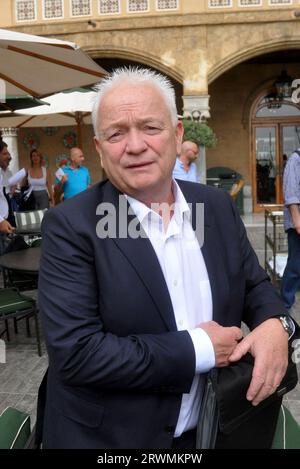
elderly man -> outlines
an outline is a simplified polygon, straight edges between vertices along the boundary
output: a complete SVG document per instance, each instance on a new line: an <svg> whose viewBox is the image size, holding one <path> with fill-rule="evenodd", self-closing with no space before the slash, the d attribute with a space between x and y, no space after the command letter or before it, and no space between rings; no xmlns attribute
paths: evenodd
<svg viewBox="0 0 300 469"><path fill-rule="evenodd" d="M43 226L43 250L39 281L39 304L49 356L48 376L41 389L40 402L44 401L43 448L194 448L197 421L205 382L205 373L213 367L227 366L249 351L255 358L253 377L246 397L254 406L272 394L281 381L287 366L288 334L278 317L286 313L258 261L247 239L243 225L228 195L216 189L182 181L179 186L171 177L176 155L180 153L183 128L177 117L174 89L166 78L147 69L122 69L116 71L100 84L93 114L96 147L108 179L47 213ZM249 429L247 438L252 445L267 432L265 424L258 436ZM198 226L197 203L204 204L205 226ZM243 319L252 331L243 340L240 326ZM205 232L202 244L201 227Z"/></svg>
<svg viewBox="0 0 300 469"><path fill-rule="evenodd" d="M197 167L194 161L197 159L199 151L198 145L194 142L187 140L182 143L180 155L176 159L175 166L173 172L173 178L193 182L199 182L197 171Z"/></svg>

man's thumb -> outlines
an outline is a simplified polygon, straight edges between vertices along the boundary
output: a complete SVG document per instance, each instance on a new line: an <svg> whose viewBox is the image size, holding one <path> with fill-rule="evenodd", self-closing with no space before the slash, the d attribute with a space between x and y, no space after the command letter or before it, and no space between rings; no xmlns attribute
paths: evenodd
<svg viewBox="0 0 300 469"><path fill-rule="evenodd" d="M236 347L232 353L229 357L229 361L234 362L240 360L250 349L250 345L246 339L243 339L242 341L238 343Z"/></svg>

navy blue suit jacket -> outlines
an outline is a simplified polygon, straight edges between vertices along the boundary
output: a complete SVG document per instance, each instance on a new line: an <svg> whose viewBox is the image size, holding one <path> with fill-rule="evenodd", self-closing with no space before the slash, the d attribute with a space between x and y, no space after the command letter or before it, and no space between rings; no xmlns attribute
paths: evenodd
<svg viewBox="0 0 300 469"><path fill-rule="evenodd" d="M148 238L132 238L98 239L95 228L102 215L96 215L98 203L109 202L118 207L120 194L110 182L103 182L49 211L43 221L43 250L39 281L39 303L49 357L49 367L44 422L43 443L45 448L170 448L179 413L182 393L189 393L195 370L195 357L193 344L187 331L177 331L169 293L157 258ZM202 249L211 285L213 301L213 319L224 326L240 326L242 319L252 329L270 317L284 313L284 309L250 245L235 206L224 191L194 183L179 182L187 201L195 206L196 202L204 202L205 237Z"/></svg>

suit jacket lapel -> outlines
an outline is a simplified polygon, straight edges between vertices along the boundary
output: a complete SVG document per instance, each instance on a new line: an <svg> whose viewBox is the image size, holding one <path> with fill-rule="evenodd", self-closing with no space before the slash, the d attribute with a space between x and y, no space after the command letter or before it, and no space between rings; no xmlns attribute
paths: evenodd
<svg viewBox="0 0 300 469"><path fill-rule="evenodd" d="M172 304L166 283L157 257L150 241L147 237L138 237L135 239L128 236L123 238L117 236L113 240L126 257L129 263L133 266L149 293L168 330L177 330ZM109 181L106 185L104 194L105 202L111 202L118 211L120 201L119 196L125 198ZM128 215L128 225L132 222L137 222L135 215ZM119 217L117 216L116 232L119 233ZM125 204L123 199L122 205L127 207L127 214L129 206L128 202Z"/></svg>

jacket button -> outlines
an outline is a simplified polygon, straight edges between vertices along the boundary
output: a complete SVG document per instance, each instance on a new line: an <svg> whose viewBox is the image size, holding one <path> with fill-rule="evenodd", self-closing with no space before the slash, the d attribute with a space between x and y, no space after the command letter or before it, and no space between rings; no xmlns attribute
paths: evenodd
<svg viewBox="0 0 300 469"><path fill-rule="evenodd" d="M165 429L166 433L170 435L171 434L173 435L175 431L175 426L166 426Z"/></svg>

